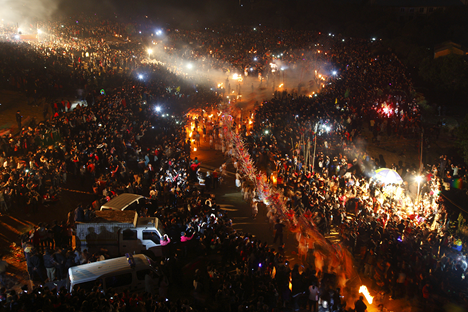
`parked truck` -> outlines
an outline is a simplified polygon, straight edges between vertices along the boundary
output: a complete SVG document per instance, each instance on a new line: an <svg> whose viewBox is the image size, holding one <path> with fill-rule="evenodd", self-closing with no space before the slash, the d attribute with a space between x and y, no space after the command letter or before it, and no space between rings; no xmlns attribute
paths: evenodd
<svg viewBox="0 0 468 312"><path fill-rule="evenodd" d="M101 211L96 211L96 217L89 222L80 222L76 223L75 234L75 246L82 250L87 249L89 253L99 253L102 248L107 250L108 254L112 257L122 256L127 253L131 254L135 254L141 253L153 258L162 256L162 251L160 243L161 238L165 234L158 218L154 217L139 218L136 211L126 211L105 210Z"/></svg>

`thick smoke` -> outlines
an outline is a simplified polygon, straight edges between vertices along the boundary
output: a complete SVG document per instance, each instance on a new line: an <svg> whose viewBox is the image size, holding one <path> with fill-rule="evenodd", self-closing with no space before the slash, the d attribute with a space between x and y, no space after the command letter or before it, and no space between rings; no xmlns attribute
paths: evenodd
<svg viewBox="0 0 468 312"><path fill-rule="evenodd" d="M48 20L56 11L58 7L58 2L55 0L0 0L0 17L5 25L16 25L21 28L22 26L25 31L35 25L39 21Z"/></svg>
<svg viewBox="0 0 468 312"><path fill-rule="evenodd" d="M263 81L261 82L258 75L255 71L251 71L256 65L257 61L253 61L247 68L247 77L243 68L235 68L228 64L221 65L219 60L216 60L209 55L199 58L194 58L192 54L197 54L191 49L195 48L196 43L188 44L183 48L173 52L169 52L170 46L163 42L158 43L160 44L150 46L151 52L151 60L158 63L161 62L167 69L176 74L189 80L195 84L206 85L214 88L221 85L226 91L226 95L236 95L239 93L246 95L256 90L262 89L271 95L274 90L296 90L301 89L301 94L309 95L318 91L320 87L315 78L315 71L325 73L324 67L327 65L319 61L313 61L298 65L292 64L276 59L269 64L264 66ZM273 73L269 65L274 64L275 69ZM285 52L284 57L286 57L286 53L295 53L295 51Z"/></svg>

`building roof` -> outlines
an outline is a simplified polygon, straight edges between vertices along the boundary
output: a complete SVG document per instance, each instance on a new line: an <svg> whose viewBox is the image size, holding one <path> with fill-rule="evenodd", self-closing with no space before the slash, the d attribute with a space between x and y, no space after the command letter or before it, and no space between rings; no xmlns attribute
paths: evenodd
<svg viewBox="0 0 468 312"><path fill-rule="evenodd" d="M452 48L455 48L462 49L461 45L453 42L451 41L446 41L440 44L434 47L434 51L444 50L445 49L454 47Z"/></svg>
<svg viewBox="0 0 468 312"><path fill-rule="evenodd" d="M372 4L379 6L405 7L446 7L457 6L461 6L464 4L459 0L374 0Z"/></svg>
<svg viewBox="0 0 468 312"><path fill-rule="evenodd" d="M465 49L459 44L455 43L451 41L447 41L435 46L434 51L434 58L436 58L452 54L460 55L464 55L468 54L466 49Z"/></svg>

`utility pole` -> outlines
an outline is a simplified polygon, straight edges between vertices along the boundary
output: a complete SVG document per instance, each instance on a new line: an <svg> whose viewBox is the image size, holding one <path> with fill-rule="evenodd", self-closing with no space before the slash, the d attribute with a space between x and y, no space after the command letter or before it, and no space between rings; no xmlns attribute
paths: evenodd
<svg viewBox="0 0 468 312"><path fill-rule="evenodd" d="M314 172L315 163L316 151L317 137L317 133L318 123L316 123L314 133L314 150L313 157L312 168L312 172Z"/></svg>
<svg viewBox="0 0 468 312"><path fill-rule="evenodd" d="M425 128L421 127L421 141L420 150L421 148L420 153L420 159L419 174L423 173L422 172L423 164L423 147L424 141L423 139L424 129Z"/></svg>

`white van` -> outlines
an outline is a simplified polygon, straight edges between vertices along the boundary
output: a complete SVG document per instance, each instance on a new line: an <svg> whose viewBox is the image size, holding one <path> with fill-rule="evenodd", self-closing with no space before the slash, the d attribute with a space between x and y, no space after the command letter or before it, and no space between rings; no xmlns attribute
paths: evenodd
<svg viewBox="0 0 468 312"><path fill-rule="evenodd" d="M112 199L103 205L102 205L100 210L119 210L117 211L131 210L138 211L146 202L146 197L136 194L128 193L124 193Z"/></svg>
<svg viewBox="0 0 468 312"><path fill-rule="evenodd" d="M111 289L116 292L122 292L128 290L134 292L145 291L145 275L152 271L158 276L160 275L153 261L143 254L130 255L125 256L76 266L69 268L68 273L67 289L72 292L77 286L90 292L97 282L102 285L104 291Z"/></svg>

